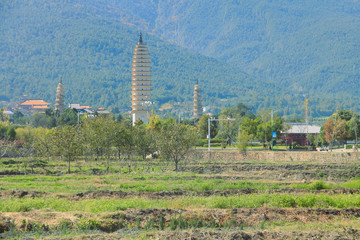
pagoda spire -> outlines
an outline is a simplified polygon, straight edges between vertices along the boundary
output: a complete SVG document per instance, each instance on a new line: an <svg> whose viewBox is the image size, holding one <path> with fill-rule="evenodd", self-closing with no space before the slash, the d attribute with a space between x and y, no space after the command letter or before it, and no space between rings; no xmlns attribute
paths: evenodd
<svg viewBox="0 0 360 240"><path fill-rule="evenodd" d="M143 44L142 35L141 31L139 34L139 44Z"/></svg>

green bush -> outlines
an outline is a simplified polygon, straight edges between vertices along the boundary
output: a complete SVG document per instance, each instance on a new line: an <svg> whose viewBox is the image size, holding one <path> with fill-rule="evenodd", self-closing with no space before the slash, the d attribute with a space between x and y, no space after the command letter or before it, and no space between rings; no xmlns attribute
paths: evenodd
<svg viewBox="0 0 360 240"><path fill-rule="evenodd" d="M321 181L317 181L315 182L310 184L309 187L310 190L316 190L329 189L329 185L328 187L325 182Z"/></svg>
<svg viewBox="0 0 360 240"><path fill-rule="evenodd" d="M100 230L101 226L100 222L96 221L98 220L90 219L82 219L81 221L77 223L77 227L81 230Z"/></svg>
<svg viewBox="0 0 360 240"><path fill-rule="evenodd" d="M301 207L306 208L310 208L314 207L314 206L316 202L317 201L315 196L309 196L305 198L298 198L297 201L298 206Z"/></svg>
<svg viewBox="0 0 360 240"><path fill-rule="evenodd" d="M295 198L292 196L284 195L280 195L282 196L276 196L277 200L278 198L277 202L280 208L281 207L285 207L289 208L296 207L297 204Z"/></svg>

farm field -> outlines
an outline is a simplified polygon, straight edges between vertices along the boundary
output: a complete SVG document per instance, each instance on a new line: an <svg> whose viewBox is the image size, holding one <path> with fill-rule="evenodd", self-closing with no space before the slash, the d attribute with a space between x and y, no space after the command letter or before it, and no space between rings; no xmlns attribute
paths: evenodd
<svg viewBox="0 0 360 240"><path fill-rule="evenodd" d="M72 174L67 174L67 163L56 158L44 159L6 158L0 159L0 238L23 239L215 239L360 239L360 154L355 153L305 152L303 160L298 160L302 153L281 152L277 153L253 153L234 159L242 154L237 151L226 151L232 154L218 152L207 159L206 152L198 149L197 153L180 162L179 171L175 172L173 163L157 159L134 159L130 161L120 161L115 158L110 161L110 172L106 174L106 160L83 157L71 163Z"/></svg>

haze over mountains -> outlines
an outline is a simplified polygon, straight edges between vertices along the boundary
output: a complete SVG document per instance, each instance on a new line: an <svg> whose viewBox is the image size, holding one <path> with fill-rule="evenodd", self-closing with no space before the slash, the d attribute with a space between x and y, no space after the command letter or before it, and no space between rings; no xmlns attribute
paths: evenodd
<svg viewBox="0 0 360 240"><path fill-rule="evenodd" d="M304 97L309 97L311 114L317 116L330 114L336 107L353 109L359 111L359 63L360 45L358 39L360 35L360 3L356 1L284 1L259 0L249 1L204 1L122 0L30 1L26 2L9 0L0 2L0 87L6 90L0 93L2 99L14 99L24 93L32 97L41 97L50 102L54 101L57 82L62 75L69 102L79 102L96 106L130 108L130 70L132 53L140 29L144 32L144 39L150 50L153 64L153 98L158 106L167 102L191 102L194 81L198 79L201 85L205 105L229 106L241 101L255 109L270 108L279 109L282 114L293 115L302 115Z"/></svg>

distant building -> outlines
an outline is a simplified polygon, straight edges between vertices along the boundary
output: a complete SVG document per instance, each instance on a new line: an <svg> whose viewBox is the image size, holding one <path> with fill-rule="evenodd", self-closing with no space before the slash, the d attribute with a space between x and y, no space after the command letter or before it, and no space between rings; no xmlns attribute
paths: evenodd
<svg viewBox="0 0 360 240"><path fill-rule="evenodd" d="M77 110L83 110L83 109L80 104L69 104L68 107L69 108Z"/></svg>
<svg viewBox="0 0 360 240"><path fill-rule="evenodd" d="M78 113L83 114L87 113L88 114L93 114L93 111L92 111L90 106L77 104L70 104L69 103L68 108L73 109L75 109Z"/></svg>
<svg viewBox="0 0 360 240"><path fill-rule="evenodd" d="M320 132L321 127L313 125L309 125L302 123L289 123L287 124L291 127L289 129L283 132L281 132L281 138L283 142L289 144L287 145L291 145L294 141L295 142L300 146L304 146L308 145L307 135L312 135L319 134Z"/></svg>
<svg viewBox="0 0 360 240"><path fill-rule="evenodd" d="M203 112L205 112L210 111L211 107L210 106L206 106L204 107L203 108Z"/></svg>
<svg viewBox="0 0 360 240"><path fill-rule="evenodd" d="M92 108L88 105L80 105L81 108L86 109L90 109Z"/></svg>
<svg viewBox="0 0 360 240"><path fill-rule="evenodd" d="M132 80L131 84L132 92L132 123L134 124L137 120L141 120L145 123L149 123L148 114L148 107L151 103L151 64L150 59L149 52L146 46L143 42L141 32L139 36L139 41L135 48L133 57L132 70Z"/></svg>
<svg viewBox="0 0 360 240"><path fill-rule="evenodd" d="M194 94L193 99L194 103L193 116L194 119L199 119L202 115L202 110L200 86L199 87L198 80L196 84L194 87Z"/></svg>
<svg viewBox="0 0 360 240"><path fill-rule="evenodd" d="M97 110L97 113L100 114L109 114L111 113L107 110Z"/></svg>
<svg viewBox="0 0 360 240"><path fill-rule="evenodd" d="M59 113L63 112L64 108L65 108L64 97L64 86L62 82L62 78L61 78L57 88L56 95L55 110L61 112Z"/></svg>
<svg viewBox="0 0 360 240"><path fill-rule="evenodd" d="M90 106L86 105L74 104L69 104L69 108L74 109L81 114L88 114L88 116L93 116L95 112L95 111L99 114L110 114L110 112L109 111L105 109L100 107L95 110L92 110Z"/></svg>
<svg viewBox="0 0 360 240"><path fill-rule="evenodd" d="M14 114L14 112L7 110L5 110L4 113L5 114L9 116L10 116Z"/></svg>
<svg viewBox="0 0 360 240"><path fill-rule="evenodd" d="M27 113L44 113L46 109L50 109L50 103L48 103L41 99L28 99L23 102L19 104L18 103L17 109L23 112L25 111Z"/></svg>

